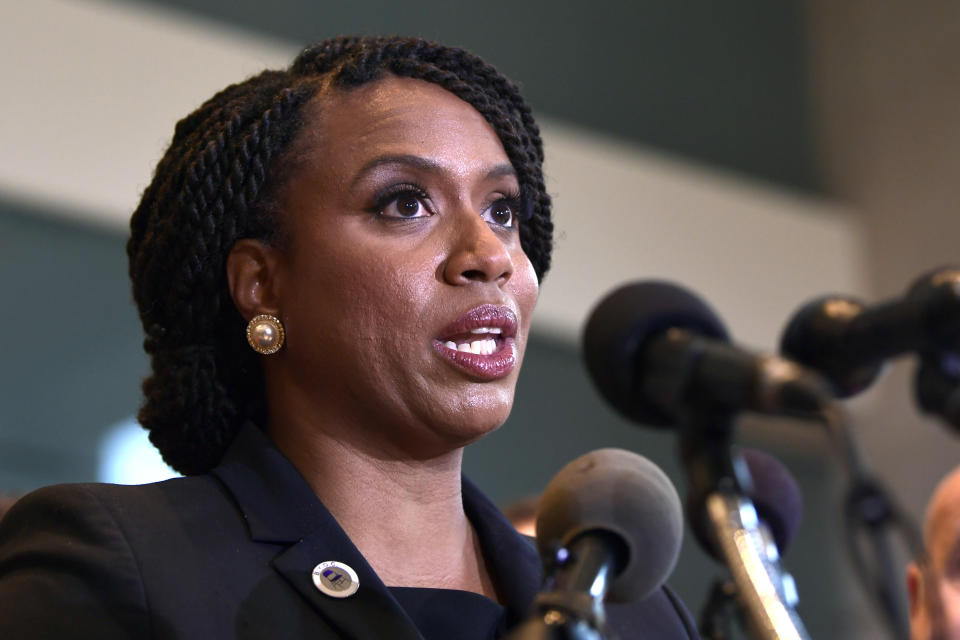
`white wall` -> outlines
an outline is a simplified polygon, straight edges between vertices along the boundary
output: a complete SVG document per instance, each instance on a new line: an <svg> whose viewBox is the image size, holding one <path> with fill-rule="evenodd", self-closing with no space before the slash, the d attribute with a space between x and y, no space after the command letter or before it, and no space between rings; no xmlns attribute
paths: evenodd
<svg viewBox="0 0 960 640"><path fill-rule="evenodd" d="M222 87L268 66L282 65L296 53L297 46L260 40L251 42L248 37L224 28L134 6L87 0L33 0L0 4L0 84L6 93L0 111L0 190L27 199L35 199L71 212L80 211L89 221L124 227L138 199L173 132L173 124Z"/></svg>
<svg viewBox="0 0 960 640"><path fill-rule="evenodd" d="M539 310L543 326L565 333L577 329L598 297L619 283L644 278L661 278L680 282L703 295L720 313L737 340L769 350L775 347L784 321L800 302L825 290L862 291L866 284L859 221L854 215L828 203L783 192L552 123L545 128L547 184L555 195L557 235L554 270L547 275Z"/></svg>

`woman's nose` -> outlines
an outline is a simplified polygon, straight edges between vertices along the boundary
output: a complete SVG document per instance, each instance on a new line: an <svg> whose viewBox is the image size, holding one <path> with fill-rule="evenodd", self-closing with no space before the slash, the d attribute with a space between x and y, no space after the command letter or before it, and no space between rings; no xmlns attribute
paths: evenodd
<svg viewBox="0 0 960 640"><path fill-rule="evenodd" d="M451 245L451 251L443 270L444 279L450 284L463 285L478 282L495 282L498 286L504 284L512 275L514 267L509 251L503 240L491 226L475 212L464 212L456 222L455 237Z"/></svg>

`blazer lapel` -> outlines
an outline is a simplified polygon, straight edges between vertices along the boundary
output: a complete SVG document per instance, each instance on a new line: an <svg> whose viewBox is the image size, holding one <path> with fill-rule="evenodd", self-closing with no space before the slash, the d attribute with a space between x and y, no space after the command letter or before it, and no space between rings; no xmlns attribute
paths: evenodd
<svg viewBox="0 0 960 640"><path fill-rule="evenodd" d="M491 569L498 593L507 611L507 626L512 627L527 617L542 582L542 564L533 541L519 534L498 508L465 476L462 481L463 502L466 514L476 530L487 565Z"/></svg>
<svg viewBox="0 0 960 640"><path fill-rule="evenodd" d="M380 640L386 638L402 640L423 640L412 622L356 549L336 549L336 545L329 545L325 536L316 534L305 537L303 541L293 545L274 559L273 564L277 571L336 628L342 637L358 640ZM337 560L353 568L358 575L359 587L354 595L341 599L328 596L320 592L313 583L312 573L315 565L328 560Z"/></svg>
<svg viewBox="0 0 960 640"><path fill-rule="evenodd" d="M423 640L415 626L336 521L293 466L255 425L248 424L240 432L221 463L213 472L233 495L248 524L252 541L260 543L290 545L273 557L273 568L346 640L378 640L385 638L400 640ZM322 593L313 583L312 573L317 564L331 560L346 564L357 572L359 585L357 592L347 598L335 598Z"/></svg>

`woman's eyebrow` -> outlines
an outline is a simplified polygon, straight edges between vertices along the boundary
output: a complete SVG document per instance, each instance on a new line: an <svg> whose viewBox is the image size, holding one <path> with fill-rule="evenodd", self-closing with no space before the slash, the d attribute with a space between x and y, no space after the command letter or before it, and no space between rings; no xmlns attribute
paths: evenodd
<svg viewBox="0 0 960 640"><path fill-rule="evenodd" d="M505 176L510 176L517 177L517 173L514 167L508 163L503 163L495 166L488 171L485 177L486 179L490 179Z"/></svg>
<svg viewBox="0 0 960 640"><path fill-rule="evenodd" d="M388 154L373 158L360 169L351 183L351 187L355 186L362 178L375 168L386 165L400 165L427 172L438 174L445 172L443 165L431 159L411 154ZM516 176L517 172L511 164L503 163L491 167L484 176L486 180L506 176Z"/></svg>

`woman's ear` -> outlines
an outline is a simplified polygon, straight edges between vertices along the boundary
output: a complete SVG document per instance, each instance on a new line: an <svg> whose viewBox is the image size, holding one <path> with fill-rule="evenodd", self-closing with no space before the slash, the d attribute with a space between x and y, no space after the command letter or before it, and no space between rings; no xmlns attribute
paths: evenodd
<svg viewBox="0 0 960 640"><path fill-rule="evenodd" d="M229 290L234 303L243 318L249 320L256 315L265 314L278 315L280 311L279 251L261 240L246 238L236 241L226 260L226 272Z"/></svg>

